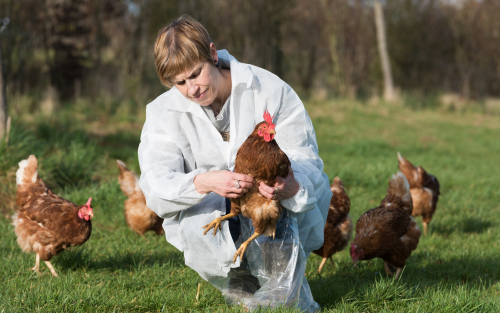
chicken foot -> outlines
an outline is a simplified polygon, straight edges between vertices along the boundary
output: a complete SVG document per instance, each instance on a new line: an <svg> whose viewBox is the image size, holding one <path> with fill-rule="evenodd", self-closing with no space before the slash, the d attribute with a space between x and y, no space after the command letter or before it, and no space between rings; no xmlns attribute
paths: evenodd
<svg viewBox="0 0 500 313"><path fill-rule="evenodd" d="M240 214L232 213L233 212L230 213L225 215L221 217L219 217L215 219L210 223L202 227L204 230L205 228L204 235L206 235L209 230L213 228L214 228L213 235L215 236L217 232L217 227L220 231L221 229L221 222L228 219L238 216Z"/></svg>
<svg viewBox="0 0 500 313"><path fill-rule="evenodd" d="M33 271L35 271L40 275L41 275L39 270L40 258L39 254L37 252L36 257L36 262L34 267L30 269Z"/></svg>
<svg viewBox="0 0 500 313"><path fill-rule="evenodd" d="M242 243L235 254L233 258L233 264L235 263L238 256L240 256L240 260L242 260L244 252L245 252L249 244L260 235L259 233L255 232L254 233L249 239Z"/></svg>

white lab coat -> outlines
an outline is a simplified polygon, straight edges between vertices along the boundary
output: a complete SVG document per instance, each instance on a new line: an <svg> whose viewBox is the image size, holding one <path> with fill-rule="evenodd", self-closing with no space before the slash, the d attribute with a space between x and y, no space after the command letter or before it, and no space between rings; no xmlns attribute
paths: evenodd
<svg viewBox="0 0 500 313"><path fill-rule="evenodd" d="M297 220L301 245L307 257L311 251L319 248L323 243L324 228L331 196L328 177L323 171L323 162L319 157L316 137L312 123L301 101L292 88L275 75L261 68L239 62L225 50L219 50L218 54L220 62L231 71L232 86L230 104L230 142L225 142L204 111L198 104L187 99L174 87L161 95L148 105L138 153L141 170L140 185L149 207L165 220L163 224L167 241L185 254L185 264L196 270L206 281L225 278L230 268L239 266L239 259L234 266L232 260L236 251L227 222L223 222L223 230L214 237L211 232L204 237L202 226L209 223L215 218L225 214L225 199L215 193L200 194L196 191L193 181L196 175L213 170L233 170L237 150L252 132L256 124L263 121L263 114L266 109L273 115L276 128L275 140L290 159L295 177L301 188L294 197L280 202Z"/></svg>

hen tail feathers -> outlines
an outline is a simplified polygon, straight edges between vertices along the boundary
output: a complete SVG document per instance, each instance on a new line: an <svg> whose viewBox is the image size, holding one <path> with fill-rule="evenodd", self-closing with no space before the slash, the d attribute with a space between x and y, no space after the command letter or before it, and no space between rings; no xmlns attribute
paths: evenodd
<svg viewBox="0 0 500 313"><path fill-rule="evenodd" d="M398 161L399 167L398 165L399 170L403 173L412 187L418 183L419 179L419 174L418 170L411 162L406 159L398 152Z"/></svg>
<svg viewBox="0 0 500 313"><path fill-rule="evenodd" d="M401 198L404 201L410 202L412 201L409 184L406 178L402 172L397 172L396 174L391 177L393 178L389 180L389 187L387 193L389 195L393 196L397 198Z"/></svg>
<svg viewBox="0 0 500 313"><path fill-rule="evenodd" d="M16 182L18 186L23 185L31 184L36 182L38 176L37 165L37 159L34 155L30 155L27 160L22 160L19 164L19 168L16 173Z"/></svg>
<svg viewBox="0 0 500 313"><path fill-rule="evenodd" d="M403 204L405 211L411 214L413 207L412 203L412 199L410 191L410 186L404 174L398 171L389 181L389 186L387 190L387 195L383 202L382 201L382 206L387 207L391 206L393 204L399 203Z"/></svg>
<svg viewBox="0 0 500 313"><path fill-rule="evenodd" d="M117 164L120 171L119 175L118 180L120 187L124 194L130 197L136 195L140 195L142 192L139 186L139 181L138 177L136 173L128 169L123 161L117 159Z"/></svg>

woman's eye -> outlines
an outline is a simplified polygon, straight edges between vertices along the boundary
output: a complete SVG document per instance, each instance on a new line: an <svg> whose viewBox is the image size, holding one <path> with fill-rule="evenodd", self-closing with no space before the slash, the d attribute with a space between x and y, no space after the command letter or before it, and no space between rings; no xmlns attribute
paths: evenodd
<svg viewBox="0 0 500 313"><path fill-rule="evenodd" d="M185 83L185 81L180 81L182 82L177 82L174 84L179 85L184 85Z"/></svg>

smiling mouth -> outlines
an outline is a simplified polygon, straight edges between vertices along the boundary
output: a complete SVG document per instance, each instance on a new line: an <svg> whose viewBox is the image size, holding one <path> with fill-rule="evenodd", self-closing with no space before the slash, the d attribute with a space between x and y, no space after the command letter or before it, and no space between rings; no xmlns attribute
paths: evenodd
<svg viewBox="0 0 500 313"><path fill-rule="evenodd" d="M198 96L194 96L191 98L198 100L202 98L206 93L208 90L208 89L206 90Z"/></svg>

